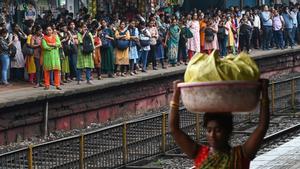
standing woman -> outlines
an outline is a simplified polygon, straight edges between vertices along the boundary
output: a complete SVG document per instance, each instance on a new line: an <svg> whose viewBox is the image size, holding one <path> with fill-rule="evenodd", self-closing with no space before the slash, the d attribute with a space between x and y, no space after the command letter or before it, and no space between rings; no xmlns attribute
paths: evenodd
<svg viewBox="0 0 300 169"><path fill-rule="evenodd" d="M114 35L113 31L109 28L108 27L107 23L104 19L101 21L102 31L101 36L100 36L102 44L100 52L101 52L101 64L102 70L103 72L108 74L108 77L113 78L114 68L114 58L112 42L114 39Z"/></svg>
<svg viewBox="0 0 300 169"><path fill-rule="evenodd" d="M140 53L140 57L142 65L142 72L146 72L147 68L148 54L150 50L150 39L151 35L149 31L146 26L146 24L145 22L141 22L140 25L140 46L141 44Z"/></svg>
<svg viewBox="0 0 300 169"><path fill-rule="evenodd" d="M43 69L42 64L43 63L41 55L42 55L42 49L41 47L43 35L43 31L41 26L36 26L34 30L33 35L31 39L31 47L33 47L34 51L34 61L36 69L36 88L39 87L43 87L42 82L42 74Z"/></svg>
<svg viewBox="0 0 300 169"><path fill-rule="evenodd" d="M46 29L46 33L43 38L42 40L43 58L43 68L44 72L45 90L49 90L50 86L50 74L52 70L54 74L54 84L57 90L62 90L60 87L60 72L61 68L59 52L59 48L61 47L61 43L59 37L53 34L53 30L51 26L47 26Z"/></svg>
<svg viewBox="0 0 300 169"><path fill-rule="evenodd" d="M36 72L36 68L34 60L34 50L32 45L31 47L31 40L33 36L33 33L35 28L31 28L29 29L28 30L28 35L27 40L25 45L27 45L27 50L25 53L23 49L23 55L25 55L26 69L27 72L29 76L29 81L31 84L35 84L34 80L35 78ZM24 50L24 47L23 48Z"/></svg>
<svg viewBox="0 0 300 169"><path fill-rule="evenodd" d="M200 25L198 19L197 13L194 13L192 21L188 22L188 27L191 31L193 34L193 38L190 38L188 41L188 55L190 60L194 54L200 52Z"/></svg>
<svg viewBox="0 0 300 169"><path fill-rule="evenodd" d="M82 24L81 27L80 31L78 34L78 38L79 46L77 62L77 83L79 86L81 79L81 73L83 69L86 69L86 76L87 84L93 84L90 79L91 79L91 71L94 67L93 52L95 48L94 46L94 42L93 35L89 32L86 24ZM93 50L91 53L87 53L83 51L85 40L89 40L91 41L93 46Z"/></svg>
<svg viewBox="0 0 300 169"><path fill-rule="evenodd" d="M1 70L1 84L2 84L6 86L10 85L9 81L8 83L8 73L10 60L9 49L10 51L9 46L12 45L12 41L10 37L9 39L9 35L8 32L6 28L2 28L1 30L0 28L0 52Z"/></svg>
<svg viewBox="0 0 300 169"><path fill-rule="evenodd" d="M204 52L205 36L205 32L204 31L207 25L208 17L203 14L205 13L201 13L201 17L202 19L200 21L200 44L201 52Z"/></svg>
<svg viewBox="0 0 300 169"><path fill-rule="evenodd" d="M69 58L71 74L70 73L71 78L73 78L77 77L77 64L78 46L78 32L75 28L75 22L73 21L69 23L69 27L70 41L69 46L70 44L70 49Z"/></svg>
<svg viewBox="0 0 300 169"><path fill-rule="evenodd" d="M128 67L129 65L129 46L125 49L120 49L117 44L117 46L115 50L117 70L118 72L118 67L120 67L121 75L122 77L126 76L126 72L128 71L127 69L124 73L124 69ZM121 21L119 29L115 31L115 36L118 42L118 40L121 40L128 41L129 43L130 38L130 34L126 27L125 21Z"/></svg>
<svg viewBox="0 0 300 169"><path fill-rule="evenodd" d="M17 50L16 51L15 59L12 61L11 62L11 66L12 70L11 75L11 79L25 80L24 79L24 73L25 61L24 56L22 52L21 41L22 39L25 40L27 39L27 36L16 23L12 25L13 33L13 44Z"/></svg>
<svg viewBox="0 0 300 169"><path fill-rule="evenodd" d="M204 47L205 51L209 54L214 50L218 50L219 48L217 35L218 29L218 25L219 23L212 18L210 18L207 24L207 26L205 30L205 41L206 39ZM208 36L211 36L207 33L211 33L212 39L208 38Z"/></svg>
<svg viewBox="0 0 300 169"><path fill-rule="evenodd" d="M193 36L191 32L186 26L186 20L183 16L180 21L180 26L181 28L179 42L178 53L178 57L177 61L179 62L183 61L186 66L187 64L187 40Z"/></svg>
<svg viewBox="0 0 300 169"><path fill-rule="evenodd" d="M174 18L172 19L172 23L170 27L166 37L166 41L165 44L167 44L168 50L168 56L169 62L174 68L177 62L178 53L178 49L180 34L180 29L178 25L177 24L177 20L178 19Z"/></svg>
<svg viewBox="0 0 300 169"><path fill-rule="evenodd" d="M136 27L136 23L133 19L130 23L129 27L130 37L131 41L129 51L130 67L130 75L134 75L137 74L136 67L137 62L138 58L137 43L137 42L139 38L139 32L137 28Z"/></svg>
<svg viewBox="0 0 300 169"><path fill-rule="evenodd" d="M101 33L102 32L100 28L99 28L97 29L96 29L94 37L94 44L95 48L94 57L94 63L97 73L98 80L101 80L102 79L101 74L101 54L100 49L102 45L100 37Z"/></svg>
<svg viewBox="0 0 300 169"><path fill-rule="evenodd" d="M157 27L155 25L155 21L151 20L149 24L149 29L151 37L150 40L150 51L149 55L150 59L152 62L152 64L153 70L157 70L156 58L157 50L157 42L159 35Z"/></svg>
<svg viewBox="0 0 300 169"><path fill-rule="evenodd" d="M228 14L227 17L226 26L228 29L228 37L227 48L228 53L233 53L234 55L236 51L235 48L235 42L234 31L233 31L234 29L232 23L231 18Z"/></svg>
<svg viewBox="0 0 300 169"><path fill-rule="evenodd" d="M59 36L61 41L62 47L58 50L60 50L61 64L62 69L61 70L61 78L63 82L64 83L68 83L66 82L70 81L70 71L69 55L70 50L67 49L69 49L70 35L68 32L68 29L66 25L61 25L61 32L59 32Z"/></svg>

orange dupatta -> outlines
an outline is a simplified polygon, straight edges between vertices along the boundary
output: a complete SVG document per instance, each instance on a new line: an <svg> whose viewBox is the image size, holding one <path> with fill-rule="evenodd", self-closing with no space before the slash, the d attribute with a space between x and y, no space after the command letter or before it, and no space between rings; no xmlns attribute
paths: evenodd
<svg viewBox="0 0 300 169"><path fill-rule="evenodd" d="M49 35L44 35L43 37L47 44L50 45L55 45L56 43L56 36L55 35L47 36ZM41 53L40 63L42 66L43 60L43 49Z"/></svg>
<svg viewBox="0 0 300 169"><path fill-rule="evenodd" d="M52 36L45 35L44 38L48 45L55 45L56 43L56 36L54 35L50 35Z"/></svg>

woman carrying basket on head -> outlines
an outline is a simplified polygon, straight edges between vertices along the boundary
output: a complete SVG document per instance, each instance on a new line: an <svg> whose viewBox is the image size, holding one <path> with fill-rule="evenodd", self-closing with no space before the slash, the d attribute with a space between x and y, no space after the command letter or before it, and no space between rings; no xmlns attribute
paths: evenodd
<svg viewBox="0 0 300 169"><path fill-rule="evenodd" d="M181 149L189 158L194 159L194 164L197 169L245 169L249 168L250 161L253 160L261 144L269 126L269 110L268 87L268 80L261 80L262 88L262 100L260 108L261 108L259 116L259 123L257 127L244 144L235 147L231 147L229 141L233 128L233 118L231 113L205 113L203 126L206 128L206 137L208 142L208 146L198 144L180 129L179 121L180 121L178 112L179 104L180 90L177 86L178 81L174 81L174 92L170 107L171 107L169 125L173 136L177 144Z"/></svg>

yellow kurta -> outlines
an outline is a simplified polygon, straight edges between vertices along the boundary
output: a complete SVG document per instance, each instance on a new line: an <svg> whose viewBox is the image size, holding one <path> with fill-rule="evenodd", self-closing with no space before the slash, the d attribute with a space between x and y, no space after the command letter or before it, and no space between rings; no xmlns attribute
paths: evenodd
<svg viewBox="0 0 300 169"><path fill-rule="evenodd" d="M128 48L124 50L120 50L116 48L115 51L116 61L114 62L118 65L129 65L129 48ZM130 35L129 31L126 31L126 40L130 40ZM117 39L120 36L119 31L116 31L115 36Z"/></svg>
<svg viewBox="0 0 300 169"><path fill-rule="evenodd" d="M230 21L229 21L225 24L229 24L230 25L230 29L228 31L228 42L227 46L229 47L233 47L235 45L235 41L234 36L232 29L231 30L232 25Z"/></svg>
<svg viewBox="0 0 300 169"><path fill-rule="evenodd" d="M36 66L34 60L34 55L30 56L25 56L26 58L26 69L28 74L36 73ZM26 42L28 46L29 45L31 44L32 35L29 35Z"/></svg>

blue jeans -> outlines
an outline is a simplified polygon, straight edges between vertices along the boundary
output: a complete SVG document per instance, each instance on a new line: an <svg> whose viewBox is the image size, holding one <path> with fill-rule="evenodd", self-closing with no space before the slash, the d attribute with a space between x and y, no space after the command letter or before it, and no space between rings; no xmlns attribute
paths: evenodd
<svg viewBox="0 0 300 169"><path fill-rule="evenodd" d="M263 50L268 49L270 48L270 44L272 37L272 26L263 26L263 33L262 48Z"/></svg>
<svg viewBox="0 0 300 169"><path fill-rule="evenodd" d="M77 76L77 53L71 53L69 56L69 60L71 75L70 73L71 77L73 77Z"/></svg>
<svg viewBox="0 0 300 169"><path fill-rule="evenodd" d="M296 41L297 39L296 38L297 32L297 28L295 25L292 30L292 38L294 42L294 46Z"/></svg>
<svg viewBox="0 0 300 169"><path fill-rule="evenodd" d="M274 31L275 42L278 48L284 48L283 34L282 30L277 30L279 31Z"/></svg>
<svg viewBox="0 0 300 169"><path fill-rule="evenodd" d="M43 75L43 68L41 64L40 66L40 59L38 58L34 58L35 63L36 67L36 80L37 84L41 84L42 83Z"/></svg>
<svg viewBox="0 0 300 169"><path fill-rule="evenodd" d="M1 69L1 74L2 80L1 78L2 83L6 83L8 82L7 77L8 79L8 73L10 62L10 58L8 54L2 54L4 55L0 55L1 64L2 70Z"/></svg>
<svg viewBox="0 0 300 169"><path fill-rule="evenodd" d="M285 28L285 36L286 34L285 41L286 43L285 44L286 48L288 45L288 43L291 47L294 46L293 32L293 28Z"/></svg>
<svg viewBox="0 0 300 169"><path fill-rule="evenodd" d="M86 80L89 81L90 81L91 73L91 68L86 68ZM77 69L77 81L80 81L81 79L81 73L82 69Z"/></svg>
<svg viewBox="0 0 300 169"><path fill-rule="evenodd" d="M219 43L220 55L223 57L227 55L227 47L228 35L224 36L224 38L219 40Z"/></svg>
<svg viewBox="0 0 300 169"><path fill-rule="evenodd" d="M141 54L140 57L140 59L142 63L142 69L145 71L147 68L147 63L148 55L149 51L142 50L140 54Z"/></svg>

